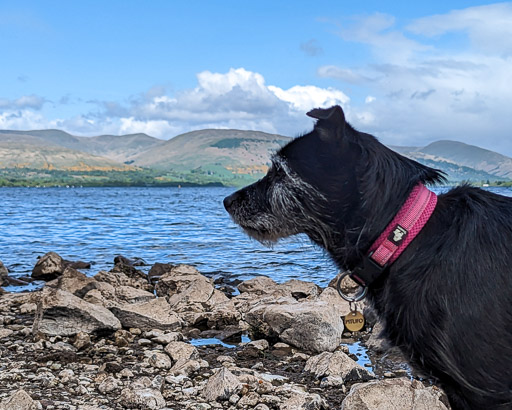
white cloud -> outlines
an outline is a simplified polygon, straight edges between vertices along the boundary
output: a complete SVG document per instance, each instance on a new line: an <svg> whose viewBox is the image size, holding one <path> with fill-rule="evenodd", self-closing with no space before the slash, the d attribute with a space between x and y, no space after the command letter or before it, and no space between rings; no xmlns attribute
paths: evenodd
<svg viewBox="0 0 512 410"><path fill-rule="evenodd" d="M27 96L22 96L16 99L10 99L0 98L0 109L10 110L17 109L27 109L40 110L43 106L46 101L44 98L34 95L25 95Z"/></svg>
<svg viewBox="0 0 512 410"><path fill-rule="evenodd" d="M349 100L348 96L342 92L333 88L329 88L325 89L313 86L295 86L287 90L284 90L275 86L269 86L268 89L276 95L281 100L290 104L292 109L304 113L316 107L329 107L338 104L344 105L348 104Z"/></svg>
<svg viewBox="0 0 512 410"><path fill-rule="evenodd" d="M296 86L286 89L266 84L264 77L260 74L239 67L224 73L201 72L197 76L198 84L195 88L181 91L173 95L158 93L147 93L131 101L128 107L103 102L104 114L110 118L119 118L122 125L119 132L145 132L154 136L167 138L179 133L201 128L227 128L250 129L293 135L311 127L311 120L304 115L307 111L316 107L326 107L336 104L341 104L348 108L349 99L345 93L333 88L321 88L313 86Z"/></svg>
<svg viewBox="0 0 512 410"><path fill-rule="evenodd" d="M495 4L472 7L460 10L455 10L443 15L438 15L430 16L418 19L410 24L406 29L413 33L431 37L438 37L451 32L463 32L467 33L472 44L478 51L487 54L511 55L512 51L512 3L499 3Z"/></svg>
<svg viewBox="0 0 512 410"><path fill-rule="evenodd" d="M155 87L131 99L124 104L116 101L89 101L100 109L85 115L79 115L71 118L46 120L44 116L29 109L15 110L16 106L12 102L4 104L9 107L0 116L0 127L13 129L58 128L80 135L119 134L143 132L159 138L168 138L194 129L211 128L224 128L251 129L293 136L312 127L312 120L304 114L309 110L316 107L328 107L335 104L342 104L346 110L350 109L348 96L341 91L332 87L322 88L310 85L299 85L286 89L267 84L262 75L242 68L236 68L224 73L216 73L205 71L197 74L197 87L180 91L170 95L163 88ZM22 102L28 107L28 99ZM3 106L0 99L0 111Z"/></svg>
<svg viewBox="0 0 512 410"><path fill-rule="evenodd" d="M365 44L372 51L374 61L359 67L329 66L319 67L319 75L351 84L360 92L360 102L352 97L351 106L353 115L347 117L358 127L374 134L389 144L422 145L440 139L454 139L500 151L512 156L512 117L509 113L512 105L512 95L510 87L512 80L512 3L505 3L453 11L443 15L429 16L411 22L405 27L401 28L394 18L379 14L365 18L358 18L359 27L352 27L353 32L347 29L340 34L344 40ZM445 41L445 34L450 34L449 41Z"/></svg>

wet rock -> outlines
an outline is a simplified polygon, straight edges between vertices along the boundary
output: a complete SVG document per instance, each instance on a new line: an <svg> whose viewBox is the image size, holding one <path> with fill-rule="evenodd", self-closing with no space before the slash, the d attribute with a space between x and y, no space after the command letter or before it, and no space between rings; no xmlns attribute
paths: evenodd
<svg viewBox="0 0 512 410"><path fill-rule="evenodd" d="M438 388L432 387L427 388L420 382L416 380L413 381L404 378L400 379L388 379L353 385L348 395L343 401L341 410L379 410L384 409L405 410L447 410L447 408L441 400L442 394Z"/></svg>
<svg viewBox="0 0 512 410"><path fill-rule="evenodd" d="M176 267L176 265L168 263L162 263L156 262L150 269L148 273L148 278L149 282L154 284L155 283L166 273L171 271L172 269Z"/></svg>
<svg viewBox="0 0 512 410"><path fill-rule="evenodd" d="M258 306L248 312L245 316L245 320L259 332L271 338L279 338L286 343L308 351L318 352L333 351L339 346L344 328L339 309L335 306L322 301L309 301L305 302L286 303L281 305L269 304Z"/></svg>
<svg viewBox="0 0 512 410"><path fill-rule="evenodd" d="M91 264L90 262L78 261L73 261L63 260L63 262L66 267L70 267L70 268L79 270L82 269L89 269L91 268Z"/></svg>
<svg viewBox="0 0 512 410"><path fill-rule="evenodd" d="M209 379L201 394L210 402L217 401L226 401L233 395L238 394L242 389L242 385L236 376L231 373L227 368L223 367L215 372Z"/></svg>
<svg viewBox="0 0 512 410"><path fill-rule="evenodd" d="M181 360L185 360L198 359L199 357L199 353L197 349L193 346L187 343L179 341L175 341L177 342L172 342L167 345L164 349L167 354L175 361Z"/></svg>
<svg viewBox="0 0 512 410"><path fill-rule="evenodd" d="M134 258L128 258L122 255L119 255L114 258L114 265L118 265L137 266L147 266L147 264L145 260L141 258L136 257Z"/></svg>
<svg viewBox="0 0 512 410"><path fill-rule="evenodd" d="M41 292L42 304L42 317L37 327L40 332L50 335L71 336L81 332L90 333L112 333L121 327L119 320L108 310L100 306L94 305L84 301L68 292L56 289L58 290L46 290Z"/></svg>
<svg viewBox="0 0 512 410"><path fill-rule="evenodd" d="M61 275L65 269L65 265L61 256L54 252L48 252L39 259L34 267L32 271L32 277L35 279L49 281L47 280L52 280Z"/></svg>
<svg viewBox="0 0 512 410"><path fill-rule="evenodd" d="M112 312L120 321L125 328L138 328L144 330L158 329L169 330L176 330L182 327L183 322L179 316L172 310L170 306L164 298L158 298L147 302L135 304L126 304L118 306L114 306L110 308Z"/></svg>
<svg viewBox="0 0 512 410"><path fill-rule="evenodd" d="M0 403L0 410L36 410L43 409L41 405L38 401L34 401L27 392L21 389L14 393L7 399Z"/></svg>
<svg viewBox="0 0 512 410"><path fill-rule="evenodd" d="M0 262L0 286L5 286L4 283L8 276L8 270L2 262L1 260Z"/></svg>
<svg viewBox="0 0 512 410"><path fill-rule="evenodd" d="M366 381L374 378L374 375L366 369L358 364L347 355L341 351L337 351L333 353L327 352L322 353L307 360L304 370L305 371L312 373L319 379L330 376L341 377L345 381Z"/></svg>

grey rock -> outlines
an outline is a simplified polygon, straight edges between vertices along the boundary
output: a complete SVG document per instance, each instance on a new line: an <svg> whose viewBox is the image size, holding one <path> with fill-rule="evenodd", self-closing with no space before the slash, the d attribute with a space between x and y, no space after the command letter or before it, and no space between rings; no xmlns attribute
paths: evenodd
<svg viewBox="0 0 512 410"><path fill-rule="evenodd" d="M199 353L197 348L187 343L179 341L175 341L177 342L172 342L167 345L164 349L167 354L175 361L184 360L199 359Z"/></svg>
<svg viewBox="0 0 512 410"><path fill-rule="evenodd" d="M232 395L237 394L241 391L242 385L236 376L235 376L227 369L223 367L217 371L211 376L201 394L210 402L217 401L223 401L228 400Z"/></svg>
<svg viewBox="0 0 512 410"><path fill-rule="evenodd" d="M159 369L168 369L172 368L172 362L168 355L164 353L151 351L153 352L147 352L146 354L148 357L148 363L153 367L155 367Z"/></svg>
<svg viewBox="0 0 512 410"><path fill-rule="evenodd" d="M329 405L327 403L320 395L316 394L312 394L301 392L295 391L288 400L281 404L280 410L295 410L299 409L316 410L325 410L329 409Z"/></svg>
<svg viewBox="0 0 512 410"><path fill-rule="evenodd" d="M264 276L260 276L244 281L237 286L238 290L242 293L253 293L257 295L270 294L276 292L278 289L278 285L275 281L268 277Z"/></svg>
<svg viewBox="0 0 512 410"><path fill-rule="evenodd" d="M47 280L52 280L59 276L63 273L65 266L63 260L60 255L54 252L48 252L39 259L33 269L31 275L34 279Z"/></svg>
<svg viewBox="0 0 512 410"><path fill-rule="evenodd" d="M198 371L204 367L208 367L208 362L201 360L202 361L185 359L179 359L169 371L169 374L173 376L190 376L194 372Z"/></svg>
<svg viewBox="0 0 512 410"><path fill-rule="evenodd" d="M2 286L2 285L7 278L9 273L7 268L0 260L0 286Z"/></svg>
<svg viewBox="0 0 512 410"><path fill-rule="evenodd" d="M153 342L165 345L175 341L180 341L183 339L183 335L181 333L177 332L171 332L159 335L152 338L151 339Z"/></svg>
<svg viewBox="0 0 512 410"><path fill-rule="evenodd" d="M137 388L129 387L131 388L126 388L121 391L120 399L120 403L126 408L155 409L159 409L164 408L166 404L165 400L160 391L155 389L147 388Z"/></svg>
<svg viewBox="0 0 512 410"><path fill-rule="evenodd" d="M344 325L338 308L323 301L307 301L298 303L287 303L279 305L273 304L264 304L251 309L245 316L245 320L260 332L271 337L278 337L284 342L307 351L320 352L335 350L341 342Z"/></svg>
<svg viewBox="0 0 512 410"><path fill-rule="evenodd" d="M5 328L0 328L0 339L2 339L6 338L10 336L14 333L13 330Z"/></svg>
<svg viewBox="0 0 512 410"><path fill-rule="evenodd" d="M119 388L120 384L120 382L115 378L111 376L109 376L103 380L98 386L98 391L104 394L111 392Z"/></svg>
<svg viewBox="0 0 512 410"><path fill-rule="evenodd" d="M253 409L259 402L261 400L260 395L255 392L249 392L249 393L243 396L237 403L239 407L245 408L249 408Z"/></svg>
<svg viewBox="0 0 512 410"><path fill-rule="evenodd" d="M148 273L148 280L152 283L156 283L165 273L170 272L174 267L175 269L176 265L168 263L162 263L156 262L150 269Z"/></svg>
<svg viewBox="0 0 512 410"><path fill-rule="evenodd" d="M368 349L381 353L386 351L390 348L390 344L385 338L381 338L380 335L383 329L383 326L381 322L377 322L372 329L372 332L369 338L365 343Z"/></svg>
<svg viewBox="0 0 512 410"><path fill-rule="evenodd" d="M48 282L46 286L57 288L66 291L75 295L82 298L88 291L94 288L95 280L76 270L70 267L66 267L58 278Z"/></svg>
<svg viewBox="0 0 512 410"><path fill-rule="evenodd" d="M411 381L405 378L400 379L390 379L382 380L361 384L354 384L349 393L342 403L341 410L418 410L447 410L445 404L440 400L442 393L437 387L426 387L418 381Z"/></svg>
<svg viewBox="0 0 512 410"><path fill-rule="evenodd" d="M73 345L75 348L79 350L90 346L91 345L91 341L90 336L88 333L80 332L76 335Z"/></svg>
<svg viewBox="0 0 512 410"><path fill-rule="evenodd" d="M0 410L36 410L43 409L41 405L38 401L34 401L27 392L22 389L19 389L8 398L0 403Z"/></svg>
<svg viewBox="0 0 512 410"><path fill-rule="evenodd" d="M37 330L49 335L71 336L81 332L89 333L102 332L112 332L121 328L121 324L117 318L108 310L102 307L88 303L66 291L44 289L41 293L42 303L42 317Z"/></svg>
<svg viewBox="0 0 512 410"><path fill-rule="evenodd" d="M172 310L170 306L164 298L158 298L147 302L135 304L126 304L118 306L114 306L110 308L112 312L120 321L125 328L137 328L145 330L157 329L174 330L181 328L183 322L179 316Z"/></svg>
<svg viewBox="0 0 512 410"><path fill-rule="evenodd" d="M322 353L307 360L304 370L305 371L312 373L319 379L329 376L339 376L345 381L365 381L373 379L375 376L366 369L358 364L347 355L341 351L337 351L333 353L327 352Z"/></svg>

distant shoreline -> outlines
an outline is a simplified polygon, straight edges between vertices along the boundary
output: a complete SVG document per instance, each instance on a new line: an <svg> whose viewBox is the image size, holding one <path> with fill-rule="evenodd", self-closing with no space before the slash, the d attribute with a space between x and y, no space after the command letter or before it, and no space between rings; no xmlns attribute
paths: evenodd
<svg viewBox="0 0 512 410"><path fill-rule="evenodd" d="M17 184L7 185L0 185L0 188L34 188L38 189L45 188L198 188L221 187L232 187L218 182L212 182L203 184L184 182L180 183L145 184L119 184L115 183L111 184L105 183L107 184L75 185L21 185Z"/></svg>

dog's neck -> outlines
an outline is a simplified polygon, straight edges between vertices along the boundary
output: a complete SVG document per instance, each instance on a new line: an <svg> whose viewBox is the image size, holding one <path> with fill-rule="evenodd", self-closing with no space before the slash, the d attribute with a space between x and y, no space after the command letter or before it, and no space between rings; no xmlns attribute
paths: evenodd
<svg viewBox="0 0 512 410"><path fill-rule="evenodd" d="M360 262L355 265L351 270L351 275L354 280L363 286L369 286L395 261L419 233L428 221L436 206L437 202L437 198L436 194L426 188L422 183L418 183L413 189L405 202L390 222L371 246Z"/></svg>

